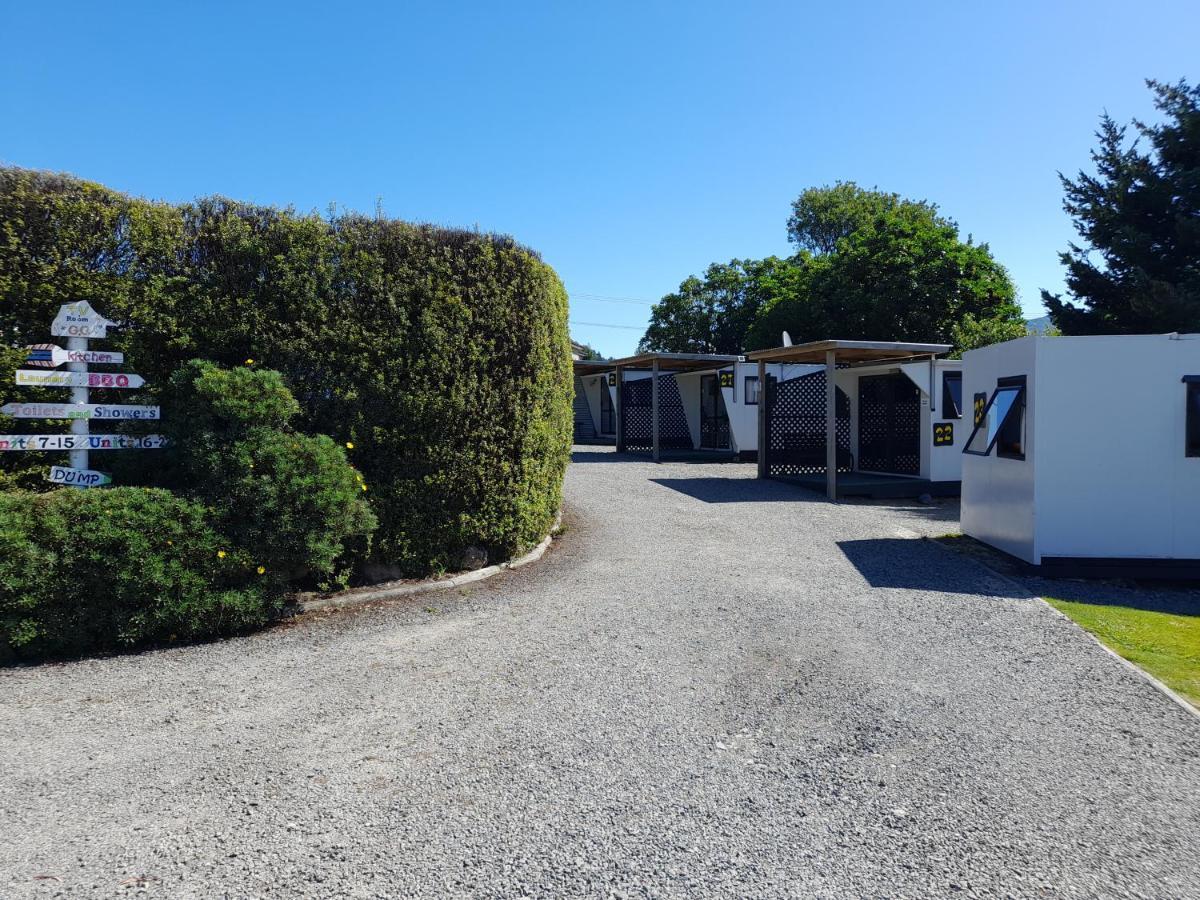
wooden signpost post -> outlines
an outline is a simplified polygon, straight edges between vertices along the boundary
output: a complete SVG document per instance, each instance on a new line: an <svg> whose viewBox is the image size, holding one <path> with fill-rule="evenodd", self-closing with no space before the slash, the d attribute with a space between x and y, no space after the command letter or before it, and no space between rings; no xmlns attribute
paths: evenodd
<svg viewBox="0 0 1200 900"><path fill-rule="evenodd" d="M158 449L167 443L161 435L90 434L89 420L159 420L159 406L90 404L90 388L135 389L146 384L140 376L127 373L89 372L88 364L119 364L125 362L123 353L88 349L90 340L107 338L107 329L116 325L98 313L85 301L62 305L51 326L51 336L67 338L66 349L56 344L35 344L28 347L27 369L17 370L15 379L18 386L69 387L72 395L69 403L9 403L0 408L0 413L16 418L65 419L71 421L71 433L63 435L0 435L0 451L69 451L70 467L53 466L45 478L53 483L81 487L93 487L111 483L111 476L89 468L89 450ZM43 371L65 365L66 372Z"/></svg>

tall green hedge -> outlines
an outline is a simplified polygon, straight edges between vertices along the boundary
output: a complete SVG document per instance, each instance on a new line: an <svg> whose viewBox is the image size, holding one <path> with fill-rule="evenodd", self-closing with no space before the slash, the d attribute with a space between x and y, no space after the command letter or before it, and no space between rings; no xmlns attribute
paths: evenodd
<svg viewBox="0 0 1200 900"><path fill-rule="evenodd" d="M478 544L498 559L534 542L548 530L557 507L569 449L571 377L566 295L554 271L535 254L506 237L349 214L319 216L212 197L181 205L147 202L72 177L0 167L0 332L7 347L48 340L48 325L62 302L84 300L121 325L104 346L126 352L130 369L146 376L155 390L183 362L196 357L231 366L252 363L281 371L302 407L295 425L301 432L332 435L365 478L378 524L373 560L413 575L455 565L463 548ZM28 458L11 452L0 457L1 483L37 487ZM35 399L30 390L11 388L16 355L0 353L0 399ZM0 428L11 431L15 423L0 416Z"/></svg>

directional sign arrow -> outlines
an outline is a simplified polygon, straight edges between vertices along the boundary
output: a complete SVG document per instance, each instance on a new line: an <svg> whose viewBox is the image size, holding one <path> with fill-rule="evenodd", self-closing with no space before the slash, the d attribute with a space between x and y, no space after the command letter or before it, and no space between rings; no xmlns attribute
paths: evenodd
<svg viewBox="0 0 1200 900"><path fill-rule="evenodd" d="M78 469L53 465L46 476L46 480L56 484L60 484L78 487L92 487L110 484L112 480L111 476L105 473L89 469Z"/></svg>
<svg viewBox="0 0 1200 900"><path fill-rule="evenodd" d="M88 434L62 434L58 435L0 435L0 451L55 451L88 450L159 449L166 445L167 441L162 435Z"/></svg>
<svg viewBox="0 0 1200 900"><path fill-rule="evenodd" d="M16 384L26 386L69 387L112 388L132 389L142 387L145 383L144 379L137 374L84 372L51 372L21 369L16 371Z"/></svg>
<svg viewBox="0 0 1200 900"><path fill-rule="evenodd" d="M44 343L29 345L25 348L30 352L24 364L39 368L56 368L66 363L111 364L121 364L124 360L124 354L116 351L86 350L68 350L54 344Z"/></svg>
<svg viewBox="0 0 1200 900"><path fill-rule="evenodd" d="M0 414L15 418L60 419L72 420L77 419L100 420L160 420L160 406L125 405L13 402L0 406Z"/></svg>
<svg viewBox="0 0 1200 900"><path fill-rule="evenodd" d="M56 336L91 338L106 338L107 328L117 325L95 311L87 300L63 305L51 325L51 335Z"/></svg>

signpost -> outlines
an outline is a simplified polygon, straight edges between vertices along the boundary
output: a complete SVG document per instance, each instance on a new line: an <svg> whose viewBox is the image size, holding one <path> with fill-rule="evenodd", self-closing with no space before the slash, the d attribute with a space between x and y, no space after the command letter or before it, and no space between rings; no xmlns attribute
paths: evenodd
<svg viewBox="0 0 1200 900"><path fill-rule="evenodd" d="M62 305L51 325L52 336L68 338L65 349L56 344L36 344L26 347L29 352L26 364L34 368L17 370L15 380L19 386L70 387L70 403L9 403L0 408L0 413L22 419L41 418L70 420L72 433L56 435L0 435L0 451L69 451L70 467L53 466L46 477L52 483L81 487L93 487L111 483L111 476L89 468L89 450L159 449L167 443L161 435L90 434L89 420L159 420L159 406L95 404L89 402L90 388L135 389L145 385L142 376L128 373L88 372L88 364L119 364L125 362L123 353L88 349L89 340L106 338L108 329L116 324L96 312L86 300ZM67 372L44 371L66 364Z"/></svg>

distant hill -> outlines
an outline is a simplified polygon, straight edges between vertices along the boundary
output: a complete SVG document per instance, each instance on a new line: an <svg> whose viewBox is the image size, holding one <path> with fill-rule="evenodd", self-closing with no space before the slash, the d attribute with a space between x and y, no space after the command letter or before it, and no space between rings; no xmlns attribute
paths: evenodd
<svg viewBox="0 0 1200 900"><path fill-rule="evenodd" d="M1043 333L1052 324L1049 315L1045 315L1037 318L1026 320L1026 329L1032 333Z"/></svg>

